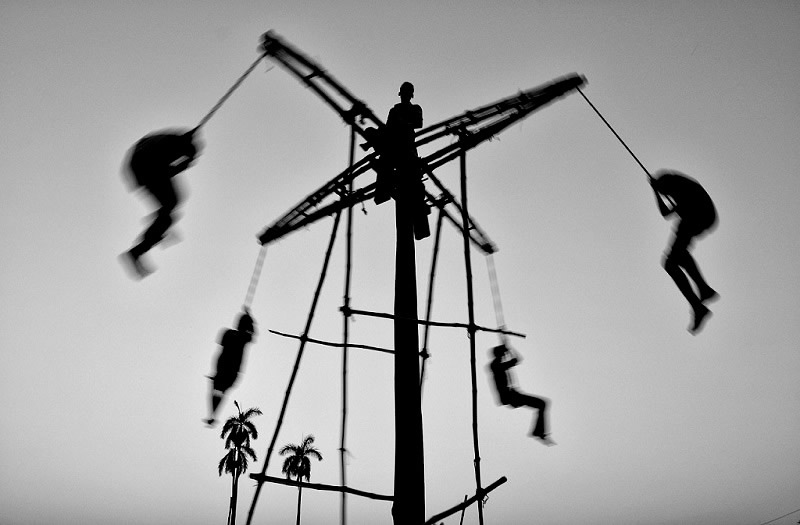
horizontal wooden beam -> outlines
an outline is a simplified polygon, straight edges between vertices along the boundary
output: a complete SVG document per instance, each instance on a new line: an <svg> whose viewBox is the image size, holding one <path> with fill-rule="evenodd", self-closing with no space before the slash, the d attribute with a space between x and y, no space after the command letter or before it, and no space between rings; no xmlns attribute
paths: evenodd
<svg viewBox="0 0 800 525"><path fill-rule="evenodd" d="M347 344L325 341L300 335L289 334L270 329L269 332L282 337L304 340L308 342L325 346L342 348L346 346L349 348L353 348L371 350L380 352L394 354L393 350L367 345L349 343Z"/></svg>
<svg viewBox="0 0 800 525"><path fill-rule="evenodd" d="M433 525L439 521L463 509L465 509L478 500L502 484L507 482L507 478L503 476L493 483L483 489L480 493L475 495L461 503L428 519L425 523L425 525Z"/></svg>
<svg viewBox="0 0 800 525"><path fill-rule="evenodd" d="M416 321L418 324L423 325L472 329L476 331L482 331L496 333L523 338L527 338L525 334L497 328L490 328L477 325L470 325L466 323L444 322L439 322L420 319ZM389 319L395 319L396 316L392 314L346 308L341 308L347 314L351 314L368 316Z"/></svg>
<svg viewBox="0 0 800 525"><path fill-rule="evenodd" d="M272 483L305 488L316 490L339 492L343 492L372 499L387 501L393 501L395 496L377 494L359 490L344 486L338 486L314 483L303 482L282 478L259 474L251 473L250 478L257 481L263 482Z"/></svg>

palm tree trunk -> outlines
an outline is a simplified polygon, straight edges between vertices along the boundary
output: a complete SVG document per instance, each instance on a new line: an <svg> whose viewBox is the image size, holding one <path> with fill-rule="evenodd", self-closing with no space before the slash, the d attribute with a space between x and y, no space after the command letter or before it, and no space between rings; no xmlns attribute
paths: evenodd
<svg viewBox="0 0 800 525"><path fill-rule="evenodd" d="M299 483L300 483L300 479L298 478L298 499L296 517L296 525L300 525L301 498L302 488L302 487Z"/></svg>
<svg viewBox="0 0 800 525"><path fill-rule="evenodd" d="M238 495L238 468L233 475L231 503L230 520L229 525L235 525L236 519L236 514Z"/></svg>

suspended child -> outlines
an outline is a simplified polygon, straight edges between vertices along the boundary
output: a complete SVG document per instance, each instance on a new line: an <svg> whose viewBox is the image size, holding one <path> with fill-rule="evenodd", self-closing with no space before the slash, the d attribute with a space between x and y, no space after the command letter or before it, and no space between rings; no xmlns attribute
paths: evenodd
<svg viewBox="0 0 800 525"><path fill-rule="evenodd" d="M152 223L143 233L137 244L120 256L124 264L128 264L137 278L142 278L153 272L142 260L144 254L164 239L175 218L175 212L181 200L180 194L172 178L193 164L199 152L200 147L195 135L195 130L167 130L150 134L139 140L129 152L127 169L136 187L144 189L155 201L158 207L154 213Z"/></svg>
<svg viewBox="0 0 800 525"><path fill-rule="evenodd" d="M538 411L530 436L537 438L545 444L551 446L555 444L549 437L547 426L547 419L548 401L543 398L523 393L517 390L510 369L518 364L521 359L504 343L491 349L494 357L489 366L492 374L500 403L515 408L527 406Z"/></svg>
<svg viewBox="0 0 800 525"><path fill-rule="evenodd" d="M697 181L683 174L676 172L662 170L649 179L661 214L666 218L674 214L680 218L674 229L674 239L665 256L663 264L665 269L689 303L693 312L693 321L688 330L693 334L698 333L711 313L706 304L718 297L717 292L707 284L689 250L694 239L698 238L713 229L717 222L717 213L711 197ZM695 283L696 291L692 286L689 279Z"/></svg>
<svg viewBox="0 0 800 525"><path fill-rule="evenodd" d="M217 358L215 375L208 378L212 381L210 397L210 416L205 421L209 426L213 426L216 422L215 416L218 408L227 390L233 386L237 379L243 363L246 345L252 341L256 333L253 319L246 308L244 313L240 314L236 329L228 329L222 332L219 342L221 349Z"/></svg>

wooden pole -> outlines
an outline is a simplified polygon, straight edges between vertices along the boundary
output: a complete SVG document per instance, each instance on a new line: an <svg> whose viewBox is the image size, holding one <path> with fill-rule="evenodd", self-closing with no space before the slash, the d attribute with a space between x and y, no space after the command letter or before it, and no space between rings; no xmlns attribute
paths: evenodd
<svg viewBox="0 0 800 525"><path fill-rule="evenodd" d="M349 494L376 500L387 501L392 501L394 498L390 495L385 495L373 493L344 486L336 486L324 484L304 482L300 481L276 477L260 474L250 473L250 478L261 483L273 483L291 486L301 486L308 489L325 491L340 492L345 492Z"/></svg>
<svg viewBox="0 0 800 525"><path fill-rule="evenodd" d="M340 455L340 480L342 486L346 486L346 434L348 399L348 368L349 346L349 315L345 313L343 317L342 378L341 388L342 404L340 445L339 449ZM343 307L349 310L352 268L352 239L353 213L352 206L347 209L346 220L346 241L345 282L343 296ZM349 156L349 164L351 171L355 161L356 129L351 125ZM347 521L346 507L347 503L346 497L347 493L343 491L341 495L341 525L346 525ZM348 185L348 192L353 191L353 184L352 179Z"/></svg>
<svg viewBox="0 0 800 525"><path fill-rule="evenodd" d="M394 502L392 513L395 525L422 525L425 519L424 461L421 398L419 386L419 349L414 228L414 215L417 204L412 173L400 173L401 180L395 197L396 223L396 250L394 320L394 341L395 447Z"/></svg>
<svg viewBox="0 0 800 525"><path fill-rule="evenodd" d="M311 327L326 276L342 214L340 210L335 217L330 238L324 259L323 265L306 322L305 328L301 339L293 369L286 390L278 419L263 464L261 474L265 475L287 410L290 397L299 369L300 363L305 349L307 337ZM255 509L262 487L262 483L258 481L248 514L246 525L251 525Z"/></svg>
<svg viewBox="0 0 800 525"><path fill-rule="evenodd" d="M473 284L469 234L466 228L463 235L464 255L465 261L469 327L468 330L470 350L470 361L472 404L472 426L474 457L474 468L476 484L476 493L480 494L482 490L481 482L480 455L478 431L477 384L476 362L475 327ZM467 200L466 157L466 149L462 149L460 160L460 168L462 215L462 219L466 225L469 219ZM483 501L479 498L477 502L479 525L484 525L483 510Z"/></svg>
<svg viewBox="0 0 800 525"><path fill-rule="evenodd" d="M349 309L349 314L368 316L387 319L402 320L413 321L413 319L399 317L392 314L355 309ZM444 322L429 321L417 319L416 323L420 325L424 325L444 327L461 328L469 329L470 325L466 323ZM525 334L511 331L500 328L491 328L473 324L473 328L477 331L481 331L495 333L517 337L526 338Z"/></svg>
<svg viewBox="0 0 800 525"><path fill-rule="evenodd" d="M499 486L508 481L507 478L503 476L496 481L485 488L480 493L473 496L461 503L428 519L425 523L425 525L434 525L439 521L457 512L466 508L474 502L481 500L489 493Z"/></svg>

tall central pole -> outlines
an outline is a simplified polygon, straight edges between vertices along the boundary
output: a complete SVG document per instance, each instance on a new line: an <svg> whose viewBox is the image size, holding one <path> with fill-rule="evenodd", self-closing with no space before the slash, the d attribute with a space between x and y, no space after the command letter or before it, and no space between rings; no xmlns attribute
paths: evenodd
<svg viewBox="0 0 800 525"><path fill-rule="evenodd" d="M398 188L396 198L396 250L394 320L394 343L395 443L395 463L393 520L395 525L422 525L425 521L424 459L421 399L419 384L419 351L414 227L414 214L417 201L407 176Z"/></svg>

